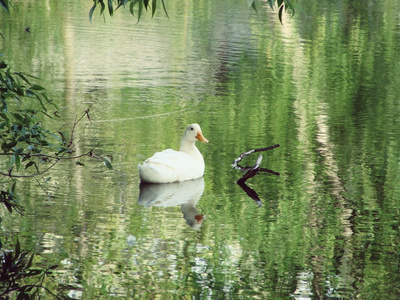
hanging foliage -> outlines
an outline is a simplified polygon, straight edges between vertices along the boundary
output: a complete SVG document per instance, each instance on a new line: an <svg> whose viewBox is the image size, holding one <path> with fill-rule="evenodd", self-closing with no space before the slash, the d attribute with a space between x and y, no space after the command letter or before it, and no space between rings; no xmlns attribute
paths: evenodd
<svg viewBox="0 0 400 300"><path fill-rule="evenodd" d="M158 4L160 3L166 16L168 17L167 9L166 8L166 4L164 0L97 0L93 0L93 5L89 12L89 18L91 23L92 21L94 12L99 6L100 10L100 15L104 15L104 13L107 9L110 16L112 16L116 10L120 8L120 7L129 8L130 13L137 18L139 23L144 11L151 11L152 18L158 8ZM294 4L296 0L267 0L266 2L271 9L275 9L275 6L278 10L278 16L281 23L282 23L282 16L284 11L289 12L293 16L295 12L295 6ZM258 1L254 0L246 0L249 7L251 7L257 12L257 6L259 6Z"/></svg>
<svg viewBox="0 0 400 300"><path fill-rule="evenodd" d="M10 212L15 211L22 214L23 209L19 202L18 196L16 192L16 179L21 178L39 178L62 160L77 160L84 156L90 156L102 161L108 168L112 170L112 159L107 156L99 156L94 154L95 146L85 153L79 155L75 153L76 142L74 137L77 124L86 118L90 121L89 108L73 122L72 127L65 132L59 131L54 133L45 128L42 120L58 118L58 108L47 94L45 89L41 86L31 82L36 77L18 72L12 72L5 62L0 61L0 158L1 165L0 172L4 179L0 188L0 200Z"/></svg>

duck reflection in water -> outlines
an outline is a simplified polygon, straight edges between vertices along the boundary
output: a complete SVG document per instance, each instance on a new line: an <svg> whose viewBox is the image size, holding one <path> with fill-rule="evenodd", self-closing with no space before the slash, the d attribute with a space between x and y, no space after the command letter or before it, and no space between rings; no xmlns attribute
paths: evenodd
<svg viewBox="0 0 400 300"><path fill-rule="evenodd" d="M197 230L201 228L202 222L207 217L199 213L195 207L203 193L204 189L204 179L202 177L198 179L172 183L164 183L160 184L144 183L140 183L140 192L138 201L140 205L147 207L154 206L164 207L181 206L181 209L183 216L190 228Z"/></svg>

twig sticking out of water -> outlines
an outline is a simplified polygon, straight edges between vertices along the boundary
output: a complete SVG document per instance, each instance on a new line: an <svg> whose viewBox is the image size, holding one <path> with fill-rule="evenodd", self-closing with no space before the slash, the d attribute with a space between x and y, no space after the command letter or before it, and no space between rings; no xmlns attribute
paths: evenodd
<svg viewBox="0 0 400 300"><path fill-rule="evenodd" d="M278 144L268 147L254 149L243 153L232 163L234 168L246 173L236 182L247 194L250 197L260 206L262 205L262 201L260 199L258 195L254 190L247 186L245 182L250 178L254 177L256 175L260 172L266 172L275 175L280 175L280 174L271 170L263 168L259 168L263 158L261 154L259 154L255 164L251 167L243 167L238 164L244 157L249 155L253 153L270 150L278 147L281 145Z"/></svg>
<svg viewBox="0 0 400 300"><path fill-rule="evenodd" d="M241 177L237 182L242 181L240 182L244 182L248 179L255 176L260 170L260 165L263 158L261 154L259 154L256 162L253 166L249 168L246 174Z"/></svg>
<svg viewBox="0 0 400 300"><path fill-rule="evenodd" d="M270 150L276 148L280 146L279 144L275 144L275 145L267 147L259 148L250 150L241 154L239 157L234 160L233 165L234 168L242 171L243 172L244 172L254 167L243 167L238 164L243 158L253 153Z"/></svg>

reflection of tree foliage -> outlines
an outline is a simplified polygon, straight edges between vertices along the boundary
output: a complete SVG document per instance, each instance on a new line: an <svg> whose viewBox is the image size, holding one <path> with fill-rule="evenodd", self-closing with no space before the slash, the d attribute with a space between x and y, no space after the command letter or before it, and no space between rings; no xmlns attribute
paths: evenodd
<svg viewBox="0 0 400 300"><path fill-rule="evenodd" d="M30 251L22 250L18 239L14 250L6 250L2 248L2 245L0 241L0 299L30 299L39 298L42 290L58 299L58 297L45 287L43 286L43 282L46 276L52 274L52 270L58 267L55 265L45 269L33 268L32 265L34 254L31 254Z"/></svg>

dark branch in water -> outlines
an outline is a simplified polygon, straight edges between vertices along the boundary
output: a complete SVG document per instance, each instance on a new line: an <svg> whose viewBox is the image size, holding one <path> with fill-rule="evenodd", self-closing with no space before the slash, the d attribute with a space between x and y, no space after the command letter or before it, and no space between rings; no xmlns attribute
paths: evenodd
<svg viewBox="0 0 400 300"><path fill-rule="evenodd" d="M248 186L246 185L245 181L243 181L239 179L236 183L246 192L248 196L254 200L260 207L262 206L262 202L259 197L257 193L252 189Z"/></svg>
<svg viewBox="0 0 400 300"><path fill-rule="evenodd" d="M14 169L14 165L6 172L0 171L0 175L5 176L11 178L35 178L42 175L47 172L51 169L62 160L77 160L85 156L93 157L95 159L103 161L108 168L112 169L112 157L107 155L95 155L94 152L98 145L95 146L91 149L85 153L77 155L72 156L73 153L75 153L75 148L79 141L75 141L75 133L77 124L82 121L85 116L91 123L91 119L89 113L89 109L86 109L85 111L79 118L75 117L75 120L71 129L70 138L68 141L63 134L64 133L58 132L63 140L63 152L59 152L54 154L34 153L29 152L25 153L18 153L18 157L22 157L22 161L27 160L31 160L30 165L26 165L25 169L31 165L35 165L36 169L36 173L22 175L13 173ZM42 162L49 162L50 164L47 168L43 170L39 170L39 164L33 161L34 158L36 158ZM0 153L0 157L3 156L17 156L13 151L8 153ZM58 149L51 149L55 151Z"/></svg>
<svg viewBox="0 0 400 300"><path fill-rule="evenodd" d="M242 171L243 172L244 172L252 168L253 167L243 167L238 164L243 158L253 153L270 150L276 148L280 146L279 144L275 144L275 145L267 147L260 148L254 149L251 150L243 153L237 158L234 160L233 165L234 168Z"/></svg>
<svg viewBox="0 0 400 300"><path fill-rule="evenodd" d="M260 170L260 168L259 168L263 157L261 156L263 155L259 154L257 160L255 164L251 167L241 168L243 169L242 171L248 170L246 174L241 177L238 181L242 181L244 182L248 179L255 176Z"/></svg>
<svg viewBox="0 0 400 300"><path fill-rule="evenodd" d="M263 204L256 192L244 183L250 178L254 177L256 175L261 172L268 173L275 175L280 175L280 174L271 170L264 168L259 168L263 158L261 154L259 154L255 164L251 167L243 167L238 164L243 158L253 153L270 150L278 147L281 145L278 144L268 147L254 149L243 153L237 158L234 160L233 165L234 168L243 172L247 172L239 179L235 182L246 192L249 197L250 197L260 206Z"/></svg>

